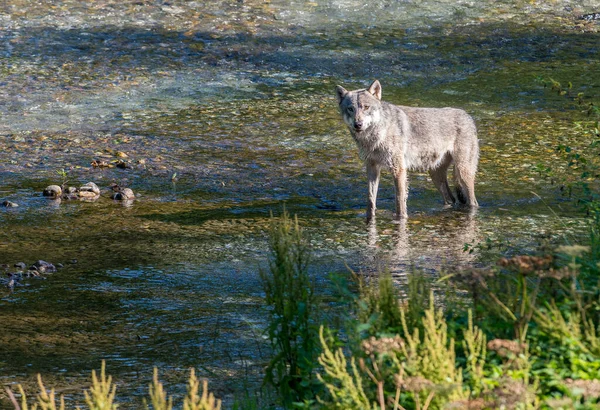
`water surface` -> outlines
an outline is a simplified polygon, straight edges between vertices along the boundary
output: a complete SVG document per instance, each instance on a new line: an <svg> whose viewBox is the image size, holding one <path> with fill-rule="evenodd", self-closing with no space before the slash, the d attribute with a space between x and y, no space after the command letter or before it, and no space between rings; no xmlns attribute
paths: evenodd
<svg viewBox="0 0 600 410"><path fill-rule="evenodd" d="M12 291L0 289L0 377L5 385L22 383L32 390L37 372L56 389L87 384L89 372L105 358L121 396L138 405L156 365L169 390L181 395L189 366L195 368L228 403L240 388L257 388L269 350L261 334L266 320L258 271L267 265L270 213L280 214L283 204L298 217L313 248L312 274L325 285L329 272L374 272L381 266L388 267L399 281L415 266L433 275L445 270L494 263L483 243L508 252L530 252L541 244L575 240L587 221L550 181L535 170L539 163L559 170L566 165L553 148L567 136L575 146L587 142L571 125L581 114L567 99L549 92L537 79L552 77L599 101L599 23L579 21L578 15L597 11L593 1L524 2L378 1L333 0L318 2L105 1L101 2L7 0L0 7L0 199L18 202L19 208L0 208L0 263L31 262L42 259L66 266L43 279L29 279ZM481 158L476 191L481 207L477 212L442 208L439 195L424 173L410 176L409 222L399 225L392 220L393 186L389 175L383 175L376 226L364 225L366 181L356 150L338 115L333 94L334 86L365 87L376 77L383 85L384 100L404 105L461 107L473 115L479 127ZM45 185L62 182L61 169L72 186L94 180L104 191L97 202L50 201L40 196ZM129 205L109 200L109 184L132 187L138 198ZM131 168L93 168L93 160L115 164L123 159ZM82 400L67 389L70 400Z"/></svg>

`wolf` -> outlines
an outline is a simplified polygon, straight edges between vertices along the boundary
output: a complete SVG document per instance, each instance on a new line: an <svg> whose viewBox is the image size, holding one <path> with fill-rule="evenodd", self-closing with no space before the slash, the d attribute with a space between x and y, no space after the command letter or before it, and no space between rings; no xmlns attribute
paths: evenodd
<svg viewBox="0 0 600 410"><path fill-rule="evenodd" d="M443 198L444 204L448 206L457 202L448 185L447 172L450 165L454 163L453 177L458 201L472 207L479 207L475 196L474 185L479 156L479 149L476 126L472 117L463 110L454 108L425 108L401 106L382 101L382 87L377 79L368 88L350 91L338 85L335 90L341 115L358 147L360 157L365 162L368 181L367 223L375 217L377 192L382 168L389 168L394 177L395 191L396 219L407 219L408 170L427 171Z"/></svg>

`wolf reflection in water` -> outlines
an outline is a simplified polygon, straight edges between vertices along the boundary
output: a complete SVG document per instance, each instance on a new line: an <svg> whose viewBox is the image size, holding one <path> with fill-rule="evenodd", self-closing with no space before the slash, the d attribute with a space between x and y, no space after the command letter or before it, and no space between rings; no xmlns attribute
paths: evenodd
<svg viewBox="0 0 600 410"><path fill-rule="evenodd" d="M446 213L430 225L412 224L406 220L400 220L390 228L380 228L374 221L368 224L368 245L364 256L366 260L364 265L376 271L388 270L395 277L405 276L414 268L434 272L439 272L446 268L463 268L472 266L475 262L478 253L465 251L465 244L472 245L481 242L481 235L478 228L477 209L473 208L467 213L452 210Z"/></svg>

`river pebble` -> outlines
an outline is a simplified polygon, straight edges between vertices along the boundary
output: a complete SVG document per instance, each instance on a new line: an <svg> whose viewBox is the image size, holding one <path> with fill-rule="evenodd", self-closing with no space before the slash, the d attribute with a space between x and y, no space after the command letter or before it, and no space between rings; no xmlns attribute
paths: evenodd
<svg viewBox="0 0 600 410"><path fill-rule="evenodd" d="M119 191L115 192L111 197L111 199L116 200L130 200L135 198L134 192L129 188L119 188Z"/></svg>
<svg viewBox="0 0 600 410"><path fill-rule="evenodd" d="M47 187L46 187L43 192L43 196L49 197L52 198L57 198L61 196L62 194L62 189L60 186L56 185L51 185Z"/></svg>
<svg viewBox="0 0 600 410"><path fill-rule="evenodd" d="M33 268L39 272L42 273L54 273L58 270L54 264L47 262L43 260L39 260L33 264L30 269Z"/></svg>
<svg viewBox="0 0 600 410"><path fill-rule="evenodd" d="M87 182L86 184L82 185L79 189L80 194L83 192L90 192L94 194L94 195L98 195L100 194L100 190L98 186L93 182Z"/></svg>

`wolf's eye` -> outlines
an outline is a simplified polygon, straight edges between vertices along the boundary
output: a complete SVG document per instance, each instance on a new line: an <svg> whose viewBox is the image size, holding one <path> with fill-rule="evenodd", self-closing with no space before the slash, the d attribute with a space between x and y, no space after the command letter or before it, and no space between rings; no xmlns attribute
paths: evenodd
<svg viewBox="0 0 600 410"><path fill-rule="evenodd" d="M364 106L363 107L364 110L369 110L370 108L370 106L368 105L366 105Z"/></svg>
<svg viewBox="0 0 600 410"><path fill-rule="evenodd" d="M354 108L351 106L350 106L347 108L348 112L352 113L353 111L354 113Z"/></svg>

